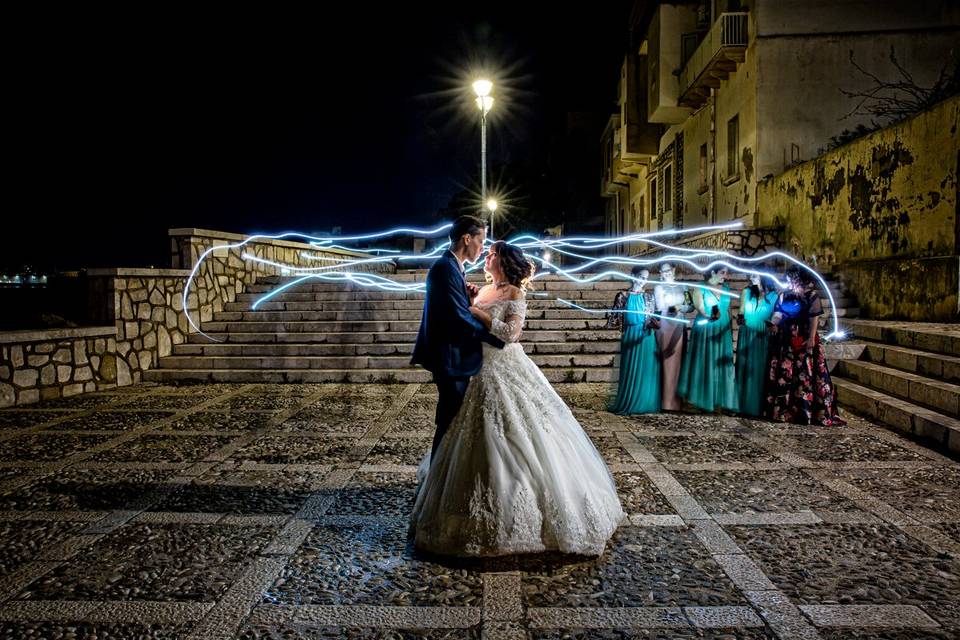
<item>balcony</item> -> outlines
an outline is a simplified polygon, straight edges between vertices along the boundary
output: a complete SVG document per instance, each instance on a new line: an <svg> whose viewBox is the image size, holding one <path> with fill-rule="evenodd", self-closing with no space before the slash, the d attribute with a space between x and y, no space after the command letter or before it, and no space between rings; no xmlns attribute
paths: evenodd
<svg viewBox="0 0 960 640"><path fill-rule="evenodd" d="M710 94L711 89L719 87L721 81L726 79L745 58L745 54L748 43L748 13L743 12L721 14L683 68L679 77L680 93L679 105L695 109L703 106Z"/></svg>

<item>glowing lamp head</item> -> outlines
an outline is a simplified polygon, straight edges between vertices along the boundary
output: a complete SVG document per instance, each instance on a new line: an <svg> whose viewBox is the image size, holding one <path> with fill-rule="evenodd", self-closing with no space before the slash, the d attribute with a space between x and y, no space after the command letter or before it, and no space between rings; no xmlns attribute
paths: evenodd
<svg viewBox="0 0 960 640"><path fill-rule="evenodd" d="M478 97L484 97L489 96L492 90L493 84L491 81L484 79L480 79L475 81L472 86L475 93Z"/></svg>

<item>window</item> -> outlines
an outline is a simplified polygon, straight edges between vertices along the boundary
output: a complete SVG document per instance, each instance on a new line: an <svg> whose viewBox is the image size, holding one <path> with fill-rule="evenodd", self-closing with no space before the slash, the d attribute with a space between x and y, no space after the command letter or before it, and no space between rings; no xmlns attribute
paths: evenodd
<svg viewBox="0 0 960 640"><path fill-rule="evenodd" d="M681 34L681 60L680 65L682 69L690 59L699 44L699 32Z"/></svg>
<svg viewBox="0 0 960 640"><path fill-rule="evenodd" d="M702 193L706 191L708 187L707 180L707 144L705 143L700 146L699 155L699 166L698 170L699 178L698 192Z"/></svg>
<svg viewBox="0 0 960 640"><path fill-rule="evenodd" d="M739 148L738 131L739 127L738 122L738 116L735 116L728 121L727 130L727 178L729 179L739 175L739 165L738 160Z"/></svg>
<svg viewBox="0 0 960 640"><path fill-rule="evenodd" d="M657 181L654 177L650 182L649 188L650 198L650 219L654 221L657 217L656 206L657 208Z"/></svg>
<svg viewBox="0 0 960 640"><path fill-rule="evenodd" d="M664 212L668 212L672 211L673 176L672 175L672 164L667 164L664 169L664 174L662 190L663 190L664 207L663 208Z"/></svg>

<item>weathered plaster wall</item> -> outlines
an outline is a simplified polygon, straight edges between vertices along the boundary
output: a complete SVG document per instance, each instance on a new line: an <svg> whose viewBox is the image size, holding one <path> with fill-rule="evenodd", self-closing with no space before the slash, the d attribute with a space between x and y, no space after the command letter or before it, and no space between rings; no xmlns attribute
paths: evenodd
<svg viewBox="0 0 960 640"><path fill-rule="evenodd" d="M948 320L956 316L958 300L958 249L960 233L957 217L958 130L960 126L960 98L952 98L911 119L869 135L761 183L758 189L758 219L761 226L785 225L787 249L824 269L840 272L869 317Z"/></svg>

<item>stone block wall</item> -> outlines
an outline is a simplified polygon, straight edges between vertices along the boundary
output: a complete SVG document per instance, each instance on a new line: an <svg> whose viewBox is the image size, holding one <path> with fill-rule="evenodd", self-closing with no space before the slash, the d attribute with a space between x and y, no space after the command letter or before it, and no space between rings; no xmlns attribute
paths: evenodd
<svg viewBox="0 0 960 640"><path fill-rule="evenodd" d="M94 327L89 328L36 331L17 331L0 333L0 407L29 404L118 386L118 364L122 363L116 352L115 331L113 327Z"/></svg>
<svg viewBox="0 0 960 640"><path fill-rule="evenodd" d="M674 239L657 239L662 242L668 242L672 245L684 249L701 249L728 252L732 254L750 257L769 252L780 250L783 240L783 229L775 227L765 227L715 231L689 236L679 236ZM638 254L637 257L651 258L668 254L682 252L654 246Z"/></svg>

